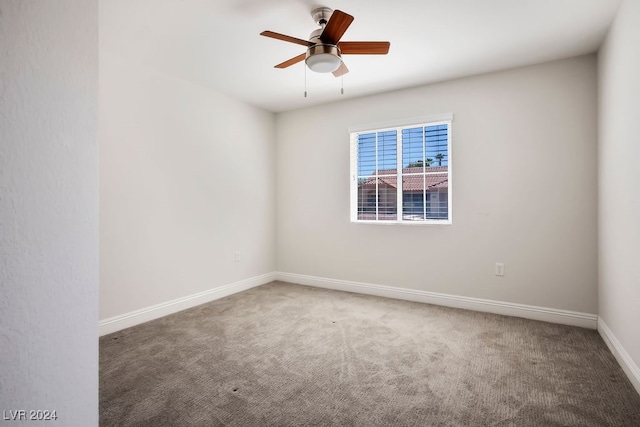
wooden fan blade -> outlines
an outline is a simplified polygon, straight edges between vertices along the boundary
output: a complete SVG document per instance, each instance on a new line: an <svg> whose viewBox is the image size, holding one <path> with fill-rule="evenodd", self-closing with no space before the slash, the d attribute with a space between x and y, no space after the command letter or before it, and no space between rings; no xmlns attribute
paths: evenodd
<svg viewBox="0 0 640 427"><path fill-rule="evenodd" d="M306 55L306 52L295 57L281 63L275 66L274 68L286 68L299 62L305 59Z"/></svg>
<svg viewBox="0 0 640 427"><path fill-rule="evenodd" d="M260 35L276 39L293 43L301 45L308 47L316 45L315 43L297 38L270 31L263 31Z"/></svg>
<svg viewBox="0 0 640 427"><path fill-rule="evenodd" d="M344 62L343 61L337 70L333 71L333 75L336 77L339 77L349 72L349 71Z"/></svg>
<svg viewBox="0 0 640 427"><path fill-rule="evenodd" d="M379 54L383 55L388 53L390 46L390 42L386 41L382 42L369 42L352 41L348 42L340 42L338 45L342 54Z"/></svg>
<svg viewBox="0 0 640 427"><path fill-rule="evenodd" d="M354 19L354 17L346 13L336 9L332 14L321 35L320 38L323 42L336 45Z"/></svg>

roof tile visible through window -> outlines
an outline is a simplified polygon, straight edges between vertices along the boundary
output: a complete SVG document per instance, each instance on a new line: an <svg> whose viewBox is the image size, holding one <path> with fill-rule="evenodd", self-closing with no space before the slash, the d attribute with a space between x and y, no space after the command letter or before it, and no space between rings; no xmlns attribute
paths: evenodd
<svg viewBox="0 0 640 427"><path fill-rule="evenodd" d="M425 173L442 172L435 174L426 174L424 181L422 175L406 175L413 173L422 173L424 169L419 167L403 168L403 184L402 186L404 191L416 191L423 190L423 184L426 180L426 189L448 188L448 181L447 166L438 166L425 168ZM378 175L386 175L395 174L392 176L383 176L377 177L373 176L360 183L359 187L375 187L377 178L378 184L388 185L393 188L397 188L397 178L395 175L396 169L379 170Z"/></svg>

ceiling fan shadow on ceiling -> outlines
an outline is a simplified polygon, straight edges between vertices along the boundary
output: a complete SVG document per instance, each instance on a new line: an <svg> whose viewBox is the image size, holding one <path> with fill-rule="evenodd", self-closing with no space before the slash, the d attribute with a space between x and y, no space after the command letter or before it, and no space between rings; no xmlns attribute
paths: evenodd
<svg viewBox="0 0 640 427"><path fill-rule="evenodd" d="M387 41L340 41L342 37L353 21L354 17L344 12L324 7L313 9L311 14L313 19L320 27L311 33L309 40L305 40L270 31L263 31L260 35L304 46L308 48L306 52L276 65L275 68L286 68L304 60L308 68L315 72L322 73L332 72L335 77L339 77L349 72L342 58L342 55L355 54L361 54L384 55L388 53L391 43Z"/></svg>

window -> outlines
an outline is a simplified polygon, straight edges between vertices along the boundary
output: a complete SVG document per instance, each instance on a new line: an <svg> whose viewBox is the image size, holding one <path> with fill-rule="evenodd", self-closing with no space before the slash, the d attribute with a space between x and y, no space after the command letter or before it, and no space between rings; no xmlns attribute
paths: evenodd
<svg viewBox="0 0 640 427"><path fill-rule="evenodd" d="M351 131L351 221L358 222L425 224L451 224L451 162L450 156L452 115L430 120L415 121L411 124L373 126Z"/></svg>

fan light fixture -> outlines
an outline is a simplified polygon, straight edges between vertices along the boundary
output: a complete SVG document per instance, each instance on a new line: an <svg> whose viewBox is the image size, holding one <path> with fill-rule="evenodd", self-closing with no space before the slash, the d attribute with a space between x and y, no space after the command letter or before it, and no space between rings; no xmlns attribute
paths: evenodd
<svg viewBox="0 0 640 427"><path fill-rule="evenodd" d="M340 54L340 50L334 45L319 44L311 47L307 50L306 58L305 61L310 70L320 73L327 73L336 71L342 63L342 60Z"/></svg>

